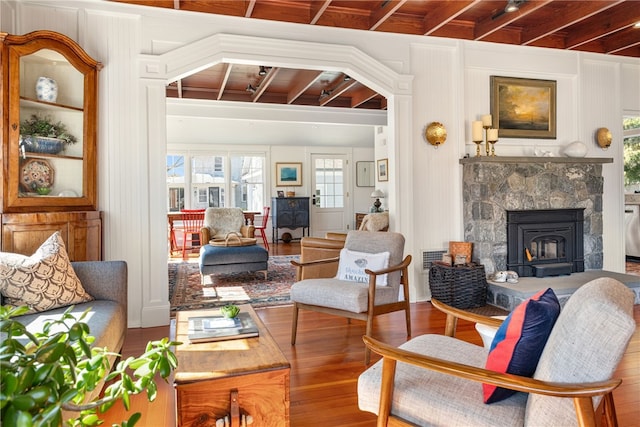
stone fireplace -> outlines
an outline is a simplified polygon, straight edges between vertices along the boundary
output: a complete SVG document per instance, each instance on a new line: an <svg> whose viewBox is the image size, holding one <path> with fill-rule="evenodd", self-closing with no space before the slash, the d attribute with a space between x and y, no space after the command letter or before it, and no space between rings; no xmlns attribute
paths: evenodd
<svg viewBox="0 0 640 427"><path fill-rule="evenodd" d="M575 209L547 209L539 210L507 211L507 269L517 272L520 277L543 277L561 275L584 271L583 244L583 208Z"/></svg>
<svg viewBox="0 0 640 427"><path fill-rule="evenodd" d="M459 161L463 166L463 214L465 240L474 243L473 260L484 265L487 273L492 275L495 271L522 268L523 273L535 276L537 272L529 265L509 258L508 232L507 220L510 212L544 210L572 210L580 213L583 218L572 230L582 236L582 248L575 248L575 255L583 259L569 261L559 254L568 250L561 241L572 231L563 230L556 234L544 232L539 240L535 241L535 249L528 247L529 252L536 250L536 258L546 258L541 264L557 264L570 263L572 271L597 270L602 269L603 261L602 228L602 197L603 187L602 164L612 162L607 158L513 157L496 157L465 157ZM567 265L541 268L548 273L563 274L567 269Z"/></svg>

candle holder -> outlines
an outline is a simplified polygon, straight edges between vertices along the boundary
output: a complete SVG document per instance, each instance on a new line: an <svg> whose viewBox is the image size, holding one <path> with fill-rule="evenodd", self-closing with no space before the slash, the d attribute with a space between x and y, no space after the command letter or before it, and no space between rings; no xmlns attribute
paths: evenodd
<svg viewBox="0 0 640 427"><path fill-rule="evenodd" d="M480 150L481 145L483 142L482 140L476 141L475 140L473 141L476 145L476 157L480 157L481 155L481 148Z"/></svg>
<svg viewBox="0 0 640 427"><path fill-rule="evenodd" d="M491 125L489 125L483 124L484 133L485 137L485 146L486 155L489 156L490 154L490 145L488 137L488 132L491 127Z"/></svg>
<svg viewBox="0 0 640 427"><path fill-rule="evenodd" d="M491 145L491 156L496 156L495 152L495 148L494 145L497 141L497 139L495 140L488 140L488 141Z"/></svg>

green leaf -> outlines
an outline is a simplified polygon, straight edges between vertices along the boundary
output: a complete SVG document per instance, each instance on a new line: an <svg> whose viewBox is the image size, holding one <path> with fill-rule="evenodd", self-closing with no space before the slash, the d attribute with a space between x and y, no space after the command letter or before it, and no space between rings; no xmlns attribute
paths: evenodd
<svg viewBox="0 0 640 427"><path fill-rule="evenodd" d="M62 343L56 343L39 348L36 352L36 358L39 362L44 363L51 363L57 361L64 353L67 347Z"/></svg>

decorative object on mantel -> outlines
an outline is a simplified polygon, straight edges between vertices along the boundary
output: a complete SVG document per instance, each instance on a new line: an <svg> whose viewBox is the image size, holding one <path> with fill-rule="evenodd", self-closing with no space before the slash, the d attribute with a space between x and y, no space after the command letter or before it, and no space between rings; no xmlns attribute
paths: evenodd
<svg viewBox="0 0 640 427"><path fill-rule="evenodd" d="M566 146L562 152L568 157L580 158L584 157L587 153L587 148L585 144L580 141L574 141Z"/></svg>
<svg viewBox="0 0 640 427"><path fill-rule="evenodd" d="M492 115L483 115L481 121L472 121L472 137L473 141L476 145L476 157L481 156L480 146L483 141L483 135L482 130L484 129L485 152L487 156L495 156L495 149L494 145L498 140L498 128L492 128Z"/></svg>
<svg viewBox="0 0 640 427"><path fill-rule="evenodd" d="M425 132L425 136L428 142L437 148L446 141L447 135L446 129L442 123L438 122L433 122L428 125Z"/></svg>
<svg viewBox="0 0 640 427"><path fill-rule="evenodd" d="M596 140L599 146L604 150L608 149L612 142L612 135L608 128L603 127L596 130Z"/></svg>
<svg viewBox="0 0 640 427"><path fill-rule="evenodd" d="M56 103L58 92L58 87L57 83L54 79L47 77L42 76L37 79L35 90L36 88L36 96L39 101L44 101L52 103Z"/></svg>
<svg viewBox="0 0 640 427"><path fill-rule="evenodd" d="M384 194L381 190L377 189L372 192L370 196L371 198L375 198L375 201L370 209L371 214L372 213L383 212L383 209L381 208L382 202L381 204L380 198L384 198Z"/></svg>

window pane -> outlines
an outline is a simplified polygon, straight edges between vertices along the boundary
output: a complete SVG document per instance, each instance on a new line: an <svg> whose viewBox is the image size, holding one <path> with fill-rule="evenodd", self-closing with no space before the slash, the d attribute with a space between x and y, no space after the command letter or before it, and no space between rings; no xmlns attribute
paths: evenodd
<svg viewBox="0 0 640 427"><path fill-rule="evenodd" d="M184 160L184 156L180 155L167 155L167 162L166 167L167 175L168 197L168 208L169 212L176 212L184 208L184 194L185 183Z"/></svg>
<svg viewBox="0 0 640 427"><path fill-rule="evenodd" d="M265 158L260 156L231 156L231 183L232 199L229 204L234 207L239 207L244 210L261 212L264 205L264 178L265 174L264 170Z"/></svg>
<svg viewBox="0 0 640 427"><path fill-rule="evenodd" d="M225 185L224 156L195 156L191 158L191 181L193 198L191 204L191 209L201 209L209 207L224 207L224 187Z"/></svg>
<svg viewBox="0 0 640 427"><path fill-rule="evenodd" d="M343 161L340 159L316 159L315 163L316 173L316 191L320 191L320 208L342 208L344 203L343 184Z"/></svg>

